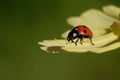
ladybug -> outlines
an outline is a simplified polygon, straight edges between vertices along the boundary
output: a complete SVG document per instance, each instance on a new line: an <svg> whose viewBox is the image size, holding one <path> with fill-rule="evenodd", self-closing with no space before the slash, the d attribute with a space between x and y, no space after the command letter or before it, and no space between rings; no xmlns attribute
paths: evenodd
<svg viewBox="0 0 120 80"><path fill-rule="evenodd" d="M87 26L83 25L80 25L72 29L69 33L67 37L67 41L68 41L66 44L71 41L72 42L75 43L76 46L79 39L80 39L80 43L82 44L83 40L83 38L89 38L90 40L90 42L93 46L94 44L92 41L93 33L92 32ZM78 39L77 40L74 42L74 39Z"/></svg>

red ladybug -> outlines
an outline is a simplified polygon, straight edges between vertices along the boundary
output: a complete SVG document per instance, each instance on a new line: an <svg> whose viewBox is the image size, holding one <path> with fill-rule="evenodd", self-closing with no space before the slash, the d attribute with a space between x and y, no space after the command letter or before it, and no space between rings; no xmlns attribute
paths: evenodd
<svg viewBox="0 0 120 80"><path fill-rule="evenodd" d="M80 25L72 29L69 33L67 37L68 42L71 41L73 42L74 44L75 43L76 46L79 39L80 39L80 40L81 45L83 41L83 38L89 38L92 45L94 45L94 43L92 41L93 34L92 31L86 26L84 25ZM75 38L76 40L76 38L78 39L74 42L74 41Z"/></svg>

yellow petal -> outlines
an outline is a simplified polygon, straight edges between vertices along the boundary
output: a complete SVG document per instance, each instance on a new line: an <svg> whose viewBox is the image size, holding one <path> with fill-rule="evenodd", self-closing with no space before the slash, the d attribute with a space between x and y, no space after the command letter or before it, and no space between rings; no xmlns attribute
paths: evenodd
<svg viewBox="0 0 120 80"><path fill-rule="evenodd" d="M68 52L70 52L81 53L89 51L94 48L90 48L80 47L74 46L76 47L62 47L62 49Z"/></svg>
<svg viewBox="0 0 120 80"><path fill-rule="evenodd" d="M109 33L105 35L95 38L93 38L93 42L94 42L96 47L101 47L113 42L118 39L118 36L114 35L114 33L110 32L112 33Z"/></svg>
<svg viewBox="0 0 120 80"><path fill-rule="evenodd" d="M65 46L66 44L64 39L59 40L53 39L55 40L45 40L42 42L38 42L39 45L50 47L48 46Z"/></svg>
<svg viewBox="0 0 120 80"><path fill-rule="evenodd" d="M75 27L75 26L80 25L82 24L87 26L91 28L91 29L95 28L96 30L99 29L103 28L101 29L110 28L110 26L113 22L113 21L117 20L109 16L98 10L93 9L89 9L91 10L88 10L81 15L82 16L72 17L68 18L67 23L68 21L68 25L69 24Z"/></svg>
<svg viewBox="0 0 120 80"><path fill-rule="evenodd" d="M116 42L112 44L101 48L97 48L90 51L92 52L99 53L107 52L105 51L110 51L116 49L120 47L120 42Z"/></svg>
<svg viewBox="0 0 120 80"><path fill-rule="evenodd" d="M108 15L118 19L120 18L120 7L119 7L112 5L108 5L103 7L103 11Z"/></svg>
<svg viewBox="0 0 120 80"><path fill-rule="evenodd" d="M97 37L101 35L106 34L108 29L110 29L110 27L114 21L118 21L117 20L109 16L98 10L93 9L89 9L91 10L88 10L81 15L77 17L71 17L67 19L68 24L69 24L75 27L75 26L80 25L85 25L89 27L92 31L94 35L94 37ZM66 36L65 34L64 38Z"/></svg>

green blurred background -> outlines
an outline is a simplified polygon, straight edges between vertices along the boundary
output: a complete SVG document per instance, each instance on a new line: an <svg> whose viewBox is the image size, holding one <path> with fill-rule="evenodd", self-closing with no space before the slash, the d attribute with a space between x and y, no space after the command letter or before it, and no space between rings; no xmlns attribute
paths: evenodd
<svg viewBox="0 0 120 80"><path fill-rule="evenodd" d="M85 53L86 54L65 53L53 54L47 53L41 50L39 45L37 43L44 40L48 39L61 38L60 35L65 31L72 28L66 22L67 17L76 16L88 9L92 8L101 9L101 7L105 5L112 4L119 6L120 6L120 0L3 0L5 1L0 1L0 53L0 80L120 80L120 48L103 54Z"/></svg>

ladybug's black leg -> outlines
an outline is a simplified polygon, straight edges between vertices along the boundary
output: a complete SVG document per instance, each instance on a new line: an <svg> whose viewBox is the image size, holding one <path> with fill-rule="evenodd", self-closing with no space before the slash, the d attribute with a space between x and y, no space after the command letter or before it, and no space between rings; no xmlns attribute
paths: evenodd
<svg viewBox="0 0 120 80"><path fill-rule="evenodd" d="M71 40L67 40L69 41L65 44L67 44L71 41L73 44L74 42L72 38Z"/></svg>
<svg viewBox="0 0 120 80"><path fill-rule="evenodd" d="M78 38L75 43L76 47L77 45L77 41L78 43L79 38Z"/></svg>
<svg viewBox="0 0 120 80"><path fill-rule="evenodd" d="M66 42L67 45L70 41L69 39L68 42Z"/></svg>
<svg viewBox="0 0 120 80"><path fill-rule="evenodd" d="M92 38L90 38L90 42L93 46L95 44L92 42Z"/></svg>
<svg viewBox="0 0 120 80"><path fill-rule="evenodd" d="M80 39L80 43L82 44L83 40L82 36Z"/></svg>
<svg viewBox="0 0 120 80"><path fill-rule="evenodd" d="M71 41L74 43L73 38Z"/></svg>

